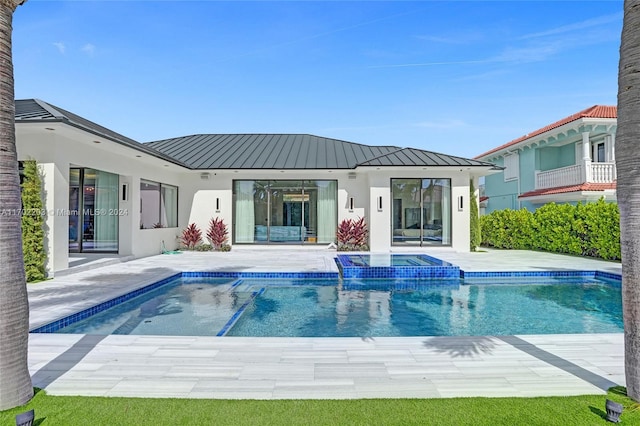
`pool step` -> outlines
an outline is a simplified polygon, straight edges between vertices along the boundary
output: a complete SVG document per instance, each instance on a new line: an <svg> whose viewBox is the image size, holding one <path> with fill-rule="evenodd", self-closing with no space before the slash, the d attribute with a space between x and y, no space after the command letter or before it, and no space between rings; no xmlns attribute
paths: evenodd
<svg viewBox="0 0 640 426"><path fill-rule="evenodd" d="M237 310L229 320L223 327L216 335L216 336L220 337L225 336L228 332L233 326L240 318L245 311L248 306L252 303L254 299L265 291L265 288L262 288L257 291L253 291L250 296L248 300Z"/></svg>

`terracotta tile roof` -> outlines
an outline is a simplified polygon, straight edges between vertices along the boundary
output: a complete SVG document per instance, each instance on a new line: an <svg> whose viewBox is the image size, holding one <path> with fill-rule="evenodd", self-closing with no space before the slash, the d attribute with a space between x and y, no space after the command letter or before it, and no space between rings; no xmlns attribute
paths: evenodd
<svg viewBox="0 0 640 426"><path fill-rule="evenodd" d="M537 136L546 132L582 118L617 118L617 106L612 106L595 105L591 107L560 120L514 140L495 148L473 158L479 159L489 154L503 149L533 137Z"/></svg>
<svg viewBox="0 0 640 426"><path fill-rule="evenodd" d="M585 183L577 185L549 188L535 190L523 193L517 198L524 198L536 196L557 194L562 193L590 191L602 191L616 189L616 182L611 183Z"/></svg>

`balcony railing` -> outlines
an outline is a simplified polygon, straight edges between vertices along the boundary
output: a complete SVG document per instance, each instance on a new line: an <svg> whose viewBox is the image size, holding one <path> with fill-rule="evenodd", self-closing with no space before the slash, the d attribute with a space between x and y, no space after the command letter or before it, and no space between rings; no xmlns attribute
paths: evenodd
<svg viewBox="0 0 640 426"><path fill-rule="evenodd" d="M615 163L590 163L590 168L585 180L581 165L575 165L542 172L536 172L536 189L540 189L576 185L587 182L596 183L610 183L616 181L616 170Z"/></svg>
<svg viewBox="0 0 640 426"><path fill-rule="evenodd" d="M590 182L597 183L609 183L613 182L617 179L615 163L591 163L591 177Z"/></svg>

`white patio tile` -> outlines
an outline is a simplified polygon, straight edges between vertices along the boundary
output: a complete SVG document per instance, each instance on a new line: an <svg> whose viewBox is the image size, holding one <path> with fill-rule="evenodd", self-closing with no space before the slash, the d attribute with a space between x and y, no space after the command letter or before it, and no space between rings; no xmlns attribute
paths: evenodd
<svg viewBox="0 0 640 426"><path fill-rule="evenodd" d="M624 384L624 350L622 334L520 335L511 340L494 337L416 337L286 338L167 336L134 336L118 335L83 340L84 335L62 334L30 334L29 368L49 394L243 399L306 398L330 399L375 398L425 398L467 396L524 396L601 394L605 391L571 373L578 369L616 383ZM251 249L237 247L230 253L189 253L179 256L157 256L71 274L29 287L32 326L40 325L185 270L305 271L336 271L335 252L325 250ZM424 252L459 265L464 271L566 269L569 264L576 269L620 271L620 264L571 257L529 252L456 253L450 250L441 249Z"/></svg>

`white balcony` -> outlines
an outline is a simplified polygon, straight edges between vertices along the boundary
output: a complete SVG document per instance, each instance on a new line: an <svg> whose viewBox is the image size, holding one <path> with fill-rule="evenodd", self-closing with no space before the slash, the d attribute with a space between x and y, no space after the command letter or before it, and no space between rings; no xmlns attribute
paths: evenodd
<svg viewBox="0 0 640 426"><path fill-rule="evenodd" d="M610 183L616 181L616 170L615 163L595 163L587 162L587 173L583 173L583 165L575 165L542 172L536 171L536 189L550 188L577 185L588 182L591 183Z"/></svg>

